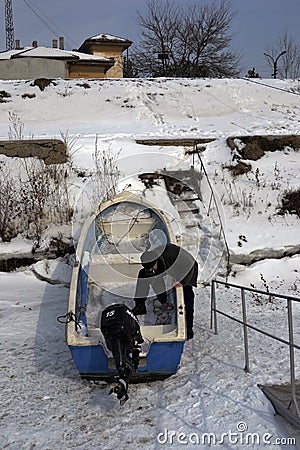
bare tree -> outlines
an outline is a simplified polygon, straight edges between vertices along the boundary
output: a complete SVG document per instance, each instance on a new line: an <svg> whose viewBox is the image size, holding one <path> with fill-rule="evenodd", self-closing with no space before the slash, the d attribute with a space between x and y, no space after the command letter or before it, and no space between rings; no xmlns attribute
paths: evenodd
<svg viewBox="0 0 300 450"><path fill-rule="evenodd" d="M285 31L278 39L276 44L272 47L268 47L267 52L263 54L266 56L268 64L273 68L273 72L272 76L276 79L277 74L282 78L298 78L300 75L300 50L299 45L291 34Z"/></svg>
<svg viewBox="0 0 300 450"><path fill-rule="evenodd" d="M282 64L279 68L279 75L283 78L298 78L300 75L300 49L299 44L297 45L296 41L292 35L285 31L278 39L277 48L283 48L286 52L282 60Z"/></svg>
<svg viewBox="0 0 300 450"><path fill-rule="evenodd" d="M228 0L222 0L218 2L208 2L201 6L197 4L182 8L177 8L171 0L148 0L147 6L148 10L146 15L138 14L138 21L141 31L141 40L134 58L141 76L200 77L215 77L234 76L238 74L239 55L235 54L229 47L232 39L229 33L231 23L235 15Z"/></svg>

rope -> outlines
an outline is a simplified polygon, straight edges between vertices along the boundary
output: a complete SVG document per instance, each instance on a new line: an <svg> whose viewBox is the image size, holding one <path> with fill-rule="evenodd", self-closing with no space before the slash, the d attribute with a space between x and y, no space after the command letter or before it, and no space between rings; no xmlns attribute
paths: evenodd
<svg viewBox="0 0 300 450"><path fill-rule="evenodd" d="M64 315L60 316L57 317L57 321L64 324L69 323L73 321L75 324L75 328L77 332L79 327L80 331L82 327L82 323L80 320L83 314L83 311L85 311L85 308L83 307L79 307L79 317L77 320L76 314L75 314L71 311Z"/></svg>
<svg viewBox="0 0 300 450"><path fill-rule="evenodd" d="M64 324L69 323L72 321L74 321L76 326L82 327L80 325L75 314L71 311L66 314L61 316L59 316L57 317L57 321Z"/></svg>
<svg viewBox="0 0 300 450"><path fill-rule="evenodd" d="M286 93L297 95L300 95L300 93L298 92L291 91L286 89L282 88L267 84L244 77L239 78L244 81L245 81L260 85L261 86L277 90L282 91Z"/></svg>

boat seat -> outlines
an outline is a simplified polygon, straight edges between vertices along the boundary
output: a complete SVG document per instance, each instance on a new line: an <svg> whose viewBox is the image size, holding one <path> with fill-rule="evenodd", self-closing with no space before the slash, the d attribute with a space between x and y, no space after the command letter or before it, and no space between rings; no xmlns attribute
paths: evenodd
<svg viewBox="0 0 300 450"><path fill-rule="evenodd" d="M117 241L125 237L125 235L128 240L132 240L141 236L147 235L151 230L155 223L155 219L148 217L143 217L141 216L137 219L132 217L130 222L127 216L125 219L121 220L116 217L113 217L112 220L107 220L103 219L98 222L98 225L101 230L103 234L116 240Z"/></svg>
<svg viewBox="0 0 300 450"><path fill-rule="evenodd" d="M97 284L110 283L112 282L125 283L133 279L137 280L138 273L141 268L139 253L137 253L123 255L119 254L101 255L94 255L89 265L89 281Z"/></svg>
<svg viewBox="0 0 300 450"><path fill-rule="evenodd" d="M177 327L174 325L152 325L154 326L148 325L150 326L141 326L141 333L143 337L147 342L164 341L168 341L173 339L177 337ZM89 338L96 343L100 342L105 346L105 341L102 334L101 329L96 327L92 326L89 329Z"/></svg>

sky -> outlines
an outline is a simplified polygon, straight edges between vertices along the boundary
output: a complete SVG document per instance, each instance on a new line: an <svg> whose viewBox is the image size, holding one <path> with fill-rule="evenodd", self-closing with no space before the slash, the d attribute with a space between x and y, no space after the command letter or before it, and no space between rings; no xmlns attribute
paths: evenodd
<svg viewBox="0 0 300 450"><path fill-rule="evenodd" d="M101 0L88 0L84 2L77 0L54 0L50 2L46 0L12 0L15 39L20 39L22 46L31 45L33 40L37 40L39 45L52 46L52 39L64 36L66 49L78 48L87 38L101 33L107 33L130 39L136 44L139 40L139 29L137 21L137 10L142 14L146 11L147 0L110 0L109 2ZM263 53L275 45L280 35L287 31L291 34L296 42L300 43L300 30L299 26L300 8L300 0L231 0L232 8L237 12L230 31L233 36L232 48L241 54L242 75L246 74L249 68L255 67L262 77L270 77L272 72ZM4 1L2 1L0 7L0 15L2 22L0 29L0 51L5 51L5 36ZM203 0L174 0L174 4L183 7L190 4L203 4Z"/></svg>

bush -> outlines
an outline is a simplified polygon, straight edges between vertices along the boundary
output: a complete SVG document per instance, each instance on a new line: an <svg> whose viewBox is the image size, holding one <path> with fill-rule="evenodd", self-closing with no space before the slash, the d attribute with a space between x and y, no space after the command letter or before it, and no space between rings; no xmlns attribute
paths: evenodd
<svg viewBox="0 0 300 450"><path fill-rule="evenodd" d="M294 190L290 189L292 190L285 191L281 201L282 205L277 213L283 215L288 213L291 214L296 214L300 219L300 189Z"/></svg>
<svg viewBox="0 0 300 450"><path fill-rule="evenodd" d="M4 103L8 101L9 101L9 100L11 97L11 95L5 91L3 90L1 91L0 92L0 103Z"/></svg>
<svg viewBox="0 0 300 450"><path fill-rule="evenodd" d="M43 233L49 224L53 224L60 225L69 223L72 216L72 208L70 208L67 178L68 178L68 170L66 165L46 165L43 160L39 160L34 158L26 158L13 166L13 170L3 165L0 172L0 238L4 241L9 241L20 234L34 240L36 247L40 245L41 238Z"/></svg>
<svg viewBox="0 0 300 450"><path fill-rule="evenodd" d="M44 91L46 87L47 87L52 84L55 86L58 85L52 79L42 78L37 78L39 79L35 79L30 86L36 86L41 90L39 91Z"/></svg>

